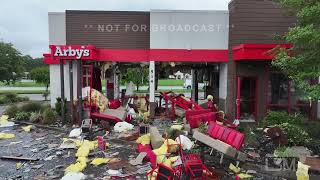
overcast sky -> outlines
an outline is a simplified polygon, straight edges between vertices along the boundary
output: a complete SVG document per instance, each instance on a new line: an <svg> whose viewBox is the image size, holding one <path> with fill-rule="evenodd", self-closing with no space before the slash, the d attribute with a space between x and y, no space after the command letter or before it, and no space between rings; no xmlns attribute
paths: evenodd
<svg viewBox="0 0 320 180"><path fill-rule="evenodd" d="M139 10L162 9L175 9L198 10L227 10L229 0L1 0L0 13L0 41L10 42L24 54L28 54L34 57L41 57L44 52L47 52L48 46L48 27L47 12L63 12L68 9L69 10Z"/></svg>

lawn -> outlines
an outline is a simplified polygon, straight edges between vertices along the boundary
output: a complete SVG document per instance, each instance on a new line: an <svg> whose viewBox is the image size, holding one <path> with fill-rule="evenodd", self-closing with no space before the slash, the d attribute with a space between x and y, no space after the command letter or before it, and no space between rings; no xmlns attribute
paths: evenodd
<svg viewBox="0 0 320 180"><path fill-rule="evenodd" d="M21 94L42 94L46 91L44 90L9 90L11 91L5 90L0 90L0 94L12 93Z"/></svg>
<svg viewBox="0 0 320 180"><path fill-rule="evenodd" d="M158 86L183 86L184 82L183 80L169 79L159 79L158 84Z"/></svg>
<svg viewBox="0 0 320 180"><path fill-rule="evenodd" d="M33 82L16 82L15 84L11 84L7 85L5 83L1 82L0 81L0 86L13 87L45 87L45 85L43 84L41 84Z"/></svg>

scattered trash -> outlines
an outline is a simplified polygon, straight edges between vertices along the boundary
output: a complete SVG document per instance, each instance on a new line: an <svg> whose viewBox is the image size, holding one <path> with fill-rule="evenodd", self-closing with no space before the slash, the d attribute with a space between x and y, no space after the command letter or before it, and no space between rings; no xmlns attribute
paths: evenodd
<svg viewBox="0 0 320 180"><path fill-rule="evenodd" d="M56 154L58 156L60 156L64 153L61 151L57 151Z"/></svg>
<svg viewBox="0 0 320 180"><path fill-rule="evenodd" d="M40 152L39 151L39 150L35 148L36 149L31 149L30 151L34 153Z"/></svg>
<svg viewBox="0 0 320 180"><path fill-rule="evenodd" d="M39 169L43 166L45 165L43 164L39 164L41 165L36 165L32 166L32 169Z"/></svg>
<svg viewBox="0 0 320 180"><path fill-rule="evenodd" d="M29 125L27 126L23 126L22 129L26 132L30 132L33 127L33 125Z"/></svg>
<svg viewBox="0 0 320 180"><path fill-rule="evenodd" d="M159 132L160 131L156 128L158 127L151 127L149 128L150 134L150 136L151 144L154 150L155 149L160 148L164 141L164 140Z"/></svg>
<svg viewBox="0 0 320 180"><path fill-rule="evenodd" d="M249 174L241 173L237 175L238 178L243 179L252 178L253 176Z"/></svg>
<svg viewBox="0 0 320 180"><path fill-rule="evenodd" d="M57 156L53 155L52 156L48 156L48 157L43 160L45 161L49 161L53 159L53 158Z"/></svg>
<svg viewBox="0 0 320 180"><path fill-rule="evenodd" d="M236 174L240 173L240 169L241 171L240 167L237 167L235 166L231 163L230 162L229 169Z"/></svg>
<svg viewBox="0 0 320 180"><path fill-rule="evenodd" d="M69 137L72 138L77 138L81 135L82 131L82 129L80 128L75 128L77 129L74 129L69 133Z"/></svg>
<svg viewBox="0 0 320 180"><path fill-rule="evenodd" d="M140 137L135 141L139 144L140 144L144 145L149 144L151 143L150 134L146 134Z"/></svg>
<svg viewBox="0 0 320 180"><path fill-rule="evenodd" d="M135 158L137 159L133 159L129 161L130 164L135 166L141 164L142 164L143 159L146 157L147 153L146 152L142 152Z"/></svg>
<svg viewBox="0 0 320 180"><path fill-rule="evenodd" d="M50 149L55 148L59 146L59 144L48 144L48 148Z"/></svg>
<svg viewBox="0 0 320 180"><path fill-rule="evenodd" d="M15 137L15 134L9 133L0 133L0 140L3 139L10 139Z"/></svg>
<svg viewBox="0 0 320 180"><path fill-rule="evenodd" d="M7 115L2 115L0 118L0 127L11 127L15 125L15 123L13 122L9 122L8 120L9 116Z"/></svg>
<svg viewBox="0 0 320 180"><path fill-rule="evenodd" d="M108 163L110 160L110 158L97 158L93 159L91 163L89 163L95 166L99 166L99 165Z"/></svg>
<svg viewBox="0 0 320 180"><path fill-rule="evenodd" d="M59 149L76 149L76 143L75 145L74 141L69 140L68 142L68 140L64 140L63 142L59 147Z"/></svg>
<svg viewBox="0 0 320 180"><path fill-rule="evenodd" d="M134 127L135 126L131 124L126 122L119 122L117 123L116 123L114 127L114 131L119 133L128 131L133 129Z"/></svg>
<svg viewBox="0 0 320 180"><path fill-rule="evenodd" d="M108 171L107 169L107 174L112 176L113 175L121 175L121 172L117 170L115 170L109 169Z"/></svg>
<svg viewBox="0 0 320 180"><path fill-rule="evenodd" d="M102 136L97 136L98 146L100 150L104 151L106 148L106 144Z"/></svg>
<svg viewBox="0 0 320 180"><path fill-rule="evenodd" d="M24 141L19 141L15 142L11 142L7 145L4 146L10 146L22 143Z"/></svg>
<svg viewBox="0 0 320 180"><path fill-rule="evenodd" d="M173 129L182 130L183 129L183 125L173 125L169 128Z"/></svg>
<svg viewBox="0 0 320 180"><path fill-rule="evenodd" d="M72 173L67 173L66 175L61 178L61 180L82 180L86 179L86 177L83 173L79 172L70 172Z"/></svg>
<svg viewBox="0 0 320 180"><path fill-rule="evenodd" d="M16 169L20 169L22 167L22 163L21 162L17 162L19 163L16 163Z"/></svg>
<svg viewBox="0 0 320 180"><path fill-rule="evenodd" d="M180 145L180 141L181 139L181 143L183 150L189 150L193 147L194 143L187 137L183 135L180 135L180 136L176 138L176 143L177 141Z"/></svg>

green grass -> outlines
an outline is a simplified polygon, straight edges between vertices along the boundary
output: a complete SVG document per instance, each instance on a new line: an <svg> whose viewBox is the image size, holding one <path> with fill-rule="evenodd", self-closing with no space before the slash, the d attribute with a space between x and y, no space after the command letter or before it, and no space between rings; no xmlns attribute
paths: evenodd
<svg viewBox="0 0 320 180"><path fill-rule="evenodd" d="M44 90L9 90L11 91L5 90L0 90L0 94L5 94L11 92L9 93L24 94L42 94L46 91Z"/></svg>
<svg viewBox="0 0 320 180"><path fill-rule="evenodd" d="M33 82L17 82L14 84L10 84L8 85L2 82L0 82L0 86L13 87L45 87L45 85L43 84L41 84Z"/></svg>
<svg viewBox="0 0 320 180"><path fill-rule="evenodd" d="M191 90L189 89L174 89L170 90L172 89L169 89L165 90L158 90L155 92L164 92L171 91L177 93L191 93ZM135 90L136 93L147 93L150 91L146 90L141 90L137 91ZM204 92L204 90L200 89L199 88L199 92Z"/></svg>
<svg viewBox="0 0 320 180"><path fill-rule="evenodd" d="M184 82L183 80L169 79L159 79L158 84L158 86L183 86Z"/></svg>

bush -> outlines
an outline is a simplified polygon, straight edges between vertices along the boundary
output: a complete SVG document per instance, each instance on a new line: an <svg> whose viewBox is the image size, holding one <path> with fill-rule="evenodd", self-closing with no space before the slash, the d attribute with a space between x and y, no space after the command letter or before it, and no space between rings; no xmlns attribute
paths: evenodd
<svg viewBox="0 0 320 180"><path fill-rule="evenodd" d="M9 116L11 118L15 117L16 113L20 110L19 109L16 105L11 105L7 107L4 113L5 114Z"/></svg>
<svg viewBox="0 0 320 180"><path fill-rule="evenodd" d="M28 121L30 117L30 113L21 111L22 112L17 112L15 116L15 119L19 121Z"/></svg>
<svg viewBox="0 0 320 180"><path fill-rule="evenodd" d="M299 125L303 124L304 120L304 117L298 114L299 115L292 115L285 112L272 111L268 111L267 115L261 123L262 128L263 127L275 125L280 124L287 123L295 125Z"/></svg>
<svg viewBox="0 0 320 180"><path fill-rule="evenodd" d="M36 102L30 102L23 104L21 107L21 111L28 112L37 112L41 110L41 104Z"/></svg>
<svg viewBox="0 0 320 180"><path fill-rule="evenodd" d="M43 121L43 118L41 113L39 112L32 112L30 116L30 121L34 123L41 122Z"/></svg>
<svg viewBox="0 0 320 180"><path fill-rule="evenodd" d="M176 129L168 128L166 132L167 134L167 138L175 140L178 136L183 135L184 135L184 131Z"/></svg>
<svg viewBox="0 0 320 180"><path fill-rule="evenodd" d="M308 133L302 128L298 126L291 124L287 123L283 123L283 124L278 125L286 135L288 139L289 145L291 146L300 145L305 146L303 145L308 145L312 139L310 137Z"/></svg>
<svg viewBox="0 0 320 180"><path fill-rule="evenodd" d="M43 113L46 109L51 108L51 105L49 104L45 104L41 106L40 113Z"/></svg>
<svg viewBox="0 0 320 180"><path fill-rule="evenodd" d="M11 100L11 102L16 102L17 97L18 97L16 93L10 92L6 93L3 95L9 100Z"/></svg>
<svg viewBox="0 0 320 180"><path fill-rule="evenodd" d="M27 97L20 97L18 96L14 93L6 93L0 96L0 104L7 104L17 102L27 101L30 99Z"/></svg>
<svg viewBox="0 0 320 180"><path fill-rule="evenodd" d="M299 156L292 148L283 146L280 146L276 148L274 152L274 156L277 157L299 157Z"/></svg>
<svg viewBox="0 0 320 180"><path fill-rule="evenodd" d="M5 104L9 103L7 98L6 97L1 95L0 98L0 104Z"/></svg>
<svg viewBox="0 0 320 180"><path fill-rule="evenodd" d="M309 122L302 125L302 127L303 127L305 131L307 131L310 136L315 139L320 139L320 123L318 122Z"/></svg>
<svg viewBox="0 0 320 180"><path fill-rule="evenodd" d="M55 103L55 109L57 113L57 114L61 116L62 114L61 109L61 105L62 99L59 97L55 99L58 101ZM66 100L66 98L64 101L65 104L64 109L65 115L67 111Z"/></svg>
<svg viewBox="0 0 320 180"><path fill-rule="evenodd" d="M43 124L50 124L54 122L55 122L55 121L57 117L57 116L56 112L51 109L52 108L48 108L45 110L44 111L42 115L43 117Z"/></svg>
<svg viewBox="0 0 320 180"><path fill-rule="evenodd" d="M204 134L207 134L208 125L205 123L202 122L199 124L198 131Z"/></svg>

